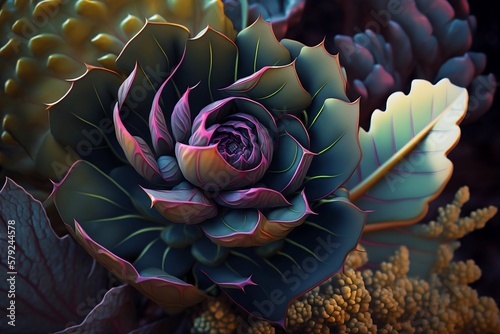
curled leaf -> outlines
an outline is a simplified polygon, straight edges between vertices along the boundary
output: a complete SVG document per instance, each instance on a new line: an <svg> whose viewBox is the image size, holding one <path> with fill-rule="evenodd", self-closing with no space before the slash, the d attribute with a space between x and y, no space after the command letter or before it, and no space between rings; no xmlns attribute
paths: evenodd
<svg viewBox="0 0 500 334"><path fill-rule="evenodd" d="M242 96L247 97L260 103L269 110L273 112L294 113L300 112L309 106L311 100L311 96L302 86L296 73L295 62L281 66L267 66L247 77L242 78L223 90L223 91L232 96Z"/></svg>
<svg viewBox="0 0 500 334"><path fill-rule="evenodd" d="M116 136L124 152L127 159L140 175L152 182L158 182L162 176L158 165L153 153L145 141L141 138L137 136L132 136L125 127L122 122L120 116L120 111L117 103L114 110L113 118L115 125Z"/></svg>
<svg viewBox="0 0 500 334"><path fill-rule="evenodd" d="M219 89L226 87L234 81L234 74L238 51L236 46L233 41L226 36L209 26L196 36L188 40L186 46L185 55L179 67L176 71L173 78L180 93L184 92L190 87L198 85L196 99L191 100L190 108L193 120L203 107L223 97Z"/></svg>
<svg viewBox="0 0 500 334"><path fill-rule="evenodd" d="M188 139L191 134L191 115L189 103L189 94L192 89L188 87L186 91L176 104L173 110L171 118L171 123L174 139L178 142L186 144Z"/></svg>
<svg viewBox="0 0 500 334"><path fill-rule="evenodd" d="M301 193L293 198L289 207L271 209L264 215L261 211L254 209L232 209L199 225L205 233L207 237L217 244L226 247L247 247L263 245L283 238L292 230L303 223L306 218L312 213L304 193Z"/></svg>
<svg viewBox="0 0 500 334"><path fill-rule="evenodd" d="M151 112L149 118L149 127L151 135L152 143L154 149L157 155L167 155L172 153L174 145L172 138L167 126L163 112L162 108L160 106L160 98L164 88L168 81L165 81L160 87L156 93L154 98L152 102Z"/></svg>
<svg viewBox="0 0 500 334"><path fill-rule="evenodd" d="M232 208L270 208L291 205L285 197L278 191L266 188L249 188L251 189L229 191L221 192L215 200L220 205Z"/></svg>
<svg viewBox="0 0 500 334"><path fill-rule="evenodd" d="M217 208L198 188L184 189L176 189L176 187L172 190L159 190L143 189L151 199L152 205L166 218L173 222L183 224L196 224L204 221L217 215Z"/></svg>
<svg viewBox="0 0 500 334"><path fill-rule="evenodd" d="M161 156L157 161L161 174L165 182L169 185L176 185L180 183L183 179L183 177L177 162L175 158L171 156Z"/></svg>
<svg viewBox="0 0 500 334"><path fill-rule="evenodd" d="M315 154L302 146L295 138L291 137L289 133L285 132L280 136L279 149L275 152L272 163L267 171L263 181L268 187L286 195L290 194L299 189L303 184L304 179L315 156Z"/></svg>
<svg viewBox="0 0 500 334"><path fill-rule="evenodd" d="M266 170L262 163L250 170L239 170L230 165L221 155L218 150L216 145L212 145L204 147L186 145L177 143L176 148L176 156L181 170L185 178L191 183L207 192L217 192L223 190L232 190L245 187L254 184L261 179Z"/></svg>

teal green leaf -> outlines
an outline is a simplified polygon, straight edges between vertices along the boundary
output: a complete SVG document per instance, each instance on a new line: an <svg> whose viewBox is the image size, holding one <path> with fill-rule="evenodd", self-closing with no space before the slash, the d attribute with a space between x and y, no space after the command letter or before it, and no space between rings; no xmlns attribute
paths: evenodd
<svg viewBox="0 0 500 334"><path fill-rule="evenodd" d="M167 245L159 238L155 238L147 244L133 262L135 269L141 273L143 270L154 269L159 269L170 275L178 278L184 276L191 269L195 262L195 260L191 255L190 247L182 248L174 248Z"/></svg>
<svg viewBox="0 0 500 334"><path fill-rule="evenodd" d="M172 224L165 220L159 220L154 209L144 210L142 203L147 199L147 195L134 190L134 197L114 180L86 161L78 161L72 167L61 183L56 185L53 194L54 202L62 219L73 236L95 259L120 279L131 284L140 291L170 312L175 312L198 303L206 297L202 292L179 278L171 279L176 275L181 276L189 270L194 262L189 248L177 248L169 246L162 238L165 228ZM164 273L165 277L150 277L146 279L138 273L147 270L151 270Z"/></svg>
<svg viewBox="0 0 500 334"><path fill-rule="evenodd" d="M314 118L310 119L307 125L310 138L311 146L310 150L316 154L307 173L306 182L306 194L310 200L316 200L324 198L332 193L348 180L356 168L361 158L361 151L359 146L358 137L359 99L351 104L338 99L327 99Z"/></svg>
<svg viewBox="0 0 500 334"><path fill-rule="evenodd" d="M259 17L252 25L243 30L237 35L236 42L239 51L237 77L242 78L252 74L267 66L279 66L289 64L291 60L290 54L286 48L278 42L275 36L270 23Z"/></svg>
<svg viewBox="0 0 500 334"><path fill-rule="evenodd" d="M268 188L278 191L286 195L290 194L296 191L302 186L312 162L316 158L315 154L304 147L294 138L288 132L284 132L279 139L279 149L274 153L273 160L262 181Z"/></svg>
<svg viewBox="0 0 500 334"><path fill-rule="evenodd" d="M253 209L230 209L223 213L222 213L217 216L199 224L200 227L207 237L221 245L226 246L237 246L242 234L248 242L265 218L259 210Z"/></svg>
<svg viewBox="0 0 500 334"><path fill-rule="evenodd" d="M148 21L143 27L125 46L116 60L118 66L127 72L132 72L137 62L144 67L144 71L156 77L161 77L161 80L154 80L157 84L161 84L168 76L169 73L175 68L182 58L185 46L189 36L189 30L183 26L177 24L161 22L154 22Z"/></svg>
<svg viewBox="0 0 500 334"><path fill-rule="evenodd" d="M334 98L349 102L349 100L346 95L346 82L339 61L338 56L330 54L325 48L323 43L313 47L302 47L296 61L297 72L301 82L305 89L310 93L313 98L312 104L308 111L308 115L309 119L313 119L321 108L325 100L329 98ZM295 45L295 50L299 49Z"/></svg>
<svg viewBox="0 0 500 334"><path fill-rule="evenodd" d="M176 70L173 78L179 93L183 94L188 88L192 88L192 95L197 97L189 100L191 112L191 119L194 119L202 108L211 103L224 97L219 90L230 85L234 80L237 55L237 48L232 40L213 29L209 26L193 38L188 40L186 47L185 54L181 64Z"/></svg>
<svg viewBox="0 0 500 334"><path fill-rule="evenodd" d="M295 228L303 223L312 212L309 207L307 200L303 192L290 199L291 206L281 208L277 208L266 211L265 216L261 211L254 209L231 209L223 213L200 224L199 225L207 237L215 243L225 247L244 247L259 246L277 240L282 239Z"/></svg>
<svg viewBox="0 0 500 334"><path fill-rule="evenodd" d="M61 144L70 155L90 161L102 167L112 163L117 157L124 161L124 157L115 135L113 123L113 108L122 80L118 74L106 69L89 66L85 74L71 82L71 87L63 98L54 104L49 105L49 117L51 132L54 139Z"/></svg>
<svg viewBox="0 0 500 334"><path fill-rule="evenodd" d="M286 132L293 138L301 145L306 149L310 149L310 138L308 132L303 123L299 118L293 115L288 114L284 115L277 120L278 129L282 130L286 129Z"/></svg>
<svg viewBox="0 0 500 334"><path fill-rule="evenodd" d="M284 327L284 318L289 305L298 297L341 270L346 256L351 251L357 246L367 213L362 212L345 198L331 198L315 208L317 215L309 215L303 224L297 227L284 238L283 243L277 244L271 255L265 257L255 256L255 248L233 248L224 262L218 268L200 264L193 269L198 281L207 285L214 281L236 303L253 315L278 324Z"/></svg>
<svg viewBox="0 0 500 334"><path fill-rule="evenodd" d="M70 170L61 183L57 184L54 191L54 202L63 221L70 226L74 227L74 220L78 221L87 234L98 243L128 260L133 261L150 241L158 237L165 226L159 222L155 217L140 209L140 205L136 204L134 198L112 179L90 163L83 161L78 161Z"/></svg>
<svg viewBox="0 0 500 334"><path fill-rule="evenodd" d="M269 209L264 212L267 219L270 221L275 223L290 224L303 221L309 214L314 214L311 210L309 206L308 199L303 192L290 198L291 206Z"/></svg>
<svg viewBox="0 0 500 334"><path fill-rule="evenodd" d="M273 66L265 67L250 76L242 78L222 91L231 96L241 96L249 98L264 105L269 111L276 112L298 113L308 107L311 101L311 96L302 86L297 75L295 67L295 62L282 66Z"/></svg>
<svg viewBox="0 0 500 334"><path fill-rule="evenodd" d="M457 125L464 117L467 105L467 91L450 83L449 79L444 79L435 85L423 80L414 80L408 96L400 92L392 94L388 99L386 112L376 110L373 115L370 129L367 133L362 128L359 132L359 139L363 155L359 167L345 186L350 190L350 200L364 210L372 211L368 218L366 230L397 227L414 223L424 216L428 207L428 202L438 196L451 176L453 166L446 156L459 140L460 130Z"/></svg>
<svg viewBox="0 0 500 334"><path fill-rule="evenodd" d="M193 224L172 224L164 229L161 234L162 240L168 245L175 248L182 248L188 246L192 244L199 239L203 235L199 227Z"/></svg>
<svg viewBox="0 0 500 334"><path fill-rule="evenodd" d="M118 66L131 74L125 83L123 91L119 95L120 102L119 104L121 116L124 124L133 136L139 136L144 139L148 145L152 146L148 122L151 108L161 108L167 118L170 118L171 108L177 99L179 93L170 75L177 69L183 58L189 36L189 32L185 27L171 23L148 21L144 26L126 45L117 59ZM171 131L169 123L166 128Z"/></svg>
<svg viewBox="0 0 500 334"><path fill-rule="evenodd" d="M221 264L225 259L229 253L229 249L216 244L206 237L203 237L197 241L191 248L192 255L200 262L207 265L212 266L217 266Z"/></svg>
<svg viewBox="0 0 500 334"><path fill-rule="evenodd" d="M150 267L139 270L128 261L124 260L93 240L85 231L75 219L74 224L74 230L71 226L67 225L68 229L72 235L85 249L90 254L101 264L121 280L130 284L143 294L159 305L169 313L178 313L203 301L207 296L193 285L187 283L181 279L170 274L158 267ZM154 238L141 253L141 255L151 251L153 245L159 242ZM165 253L166 249L160 254L156 254L153 256L141 257L150 260L155 260L159 259L158 255L161 255L161 259L166 258ZM175 258L172 264L181 266L185 265L182 258ZM140 257L135 261L141 261ZM189 255L184 252L184 256Z"/></svg>
<svg viewBox="0 0 500 334"><path fill-rule="evenodd" d="M295 40L289 39L282 39L280 42L283 46L287 48L291 55L292 59L294 59L298 57L302 49L302 48L306 46L302 43Z"/></svg>

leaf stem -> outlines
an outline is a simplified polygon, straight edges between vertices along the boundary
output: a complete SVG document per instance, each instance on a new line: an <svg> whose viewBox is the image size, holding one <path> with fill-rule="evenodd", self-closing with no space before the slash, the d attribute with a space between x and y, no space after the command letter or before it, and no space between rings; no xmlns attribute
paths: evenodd
<svg viewBox="0 0 500 334"><path fill-rule="evenodd" d="M408 226L416 224L414 223L422 218L420 217L416 217L418 218L407 221L399 221L383 222L371 224L366 224L363 229L363 234L368 233L377 232L382 230L399 228Z"/></svg>
<svg viewBox="0 0 500 334"><path fill-rule="evenodd" d="M246 0L239 0L241 9L241 26L240 30L242 30L246 28L248 23L248 1Z"/></svg>

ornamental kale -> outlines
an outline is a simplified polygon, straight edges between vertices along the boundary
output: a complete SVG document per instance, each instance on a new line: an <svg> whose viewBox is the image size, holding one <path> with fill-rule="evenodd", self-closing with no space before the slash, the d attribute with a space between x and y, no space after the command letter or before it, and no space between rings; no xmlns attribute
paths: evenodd
<svg viewBox="0 0 500 334"><path fill-rule="evenodd" d="M261 19L238 34L235 41L209 27L191 39L186 28L177 24L147 22L143 28L125 47L117 59L117 66L129 73L123 81L120 74L101 68L89 67L87 73L75 81L64 98L49 109L52 134L57 142L80 150L86 161L78 161L54 190L53 199L60 214L74 236L101 264L172 312L199 303L216 289L221 289L246 310L258 316L283 325L287 307L292 300L339 271L347 254L356 247L367 215L350 203L341 187L358 165L361 155L358 137L358 102L349 102L345 94L345 81L336 57L329 54L322 45L308 47L291 40L277 41L269 24ZM113 120L114 131L107 131L99 126L104 119ZM89 134L94 135L94 146L89 146Z"/></svg>

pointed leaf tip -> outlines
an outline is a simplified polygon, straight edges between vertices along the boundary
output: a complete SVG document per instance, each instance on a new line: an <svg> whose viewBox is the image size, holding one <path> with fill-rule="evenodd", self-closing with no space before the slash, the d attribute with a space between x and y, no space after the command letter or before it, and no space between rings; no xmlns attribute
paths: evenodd
<svg viewBox="0 0 500 334"><path fill-rule="evenodd" d="M238 78L246 77L258 71L266 66L279 66L289 64L291 60L290 52L277 40L273 30L271 24L267 22L261 17L248 27L243 30L237 35L236 42L239 50L238 71Z"/></svg>
<svg viewBox="0 0 500 334"><path fill-rule="evenodd" d="M122 109L124 103L129 93L131 87L137 74L138 64L136 61L134 67L132 71L121 85L118 90L118 103L119 109Z"/></svg>
<svg viewBox="0 0 500 334"><path fill-rule="evenodd" d="M176 189L175 186L173 190L159 190L143 189L150 198L152 206L156 208L164 217L175 223L184 224L197 224L205 221L217 215L217 206L201 192L198 188L186 189Z"/></svg>
<svg viewBox="0 0 500 334"><path fill-rule="evenodd" d="M132 136L125 127L121 120L118 103L116 103L113 115L116 136L120 145L122 148L128 161L141 176L152 182L161 182L162 179L161 174L153 153L145 141L141 138L136 136Z"/></svg>
<svg viewBox="0 0 500 334"><path fill-rule="evenodd" d="M230 281L224 282L216 282L214 281L219 287L229 289L238 289L244 292L246 287L249 286L257 286L257 284L256 283L252 281L252 275L251 275L247 278L245 278L239 281L229 282Z"/></svg>
<svg viewBox="0 0 500 334"><path fill-rule="evenodd" d="M168 78L160 87L156 93L153 100L151 109L149 117L149 126L153 147L157 155L167 155L172 153L174 146L173 140L166 123L162 108L160 106L160 102L161 96L163 92L164 87L168 84Z"/></svg>
<svg viewBox="0 0 500 334"><path fill-rule="evenodd" d="M189 102L189 95L192 90L198 86L198 84L192 88L188 87L185 92L176 104L172 113L171 120L172 130L175 141L186 144L191 134L191 114Z"/></svg>

